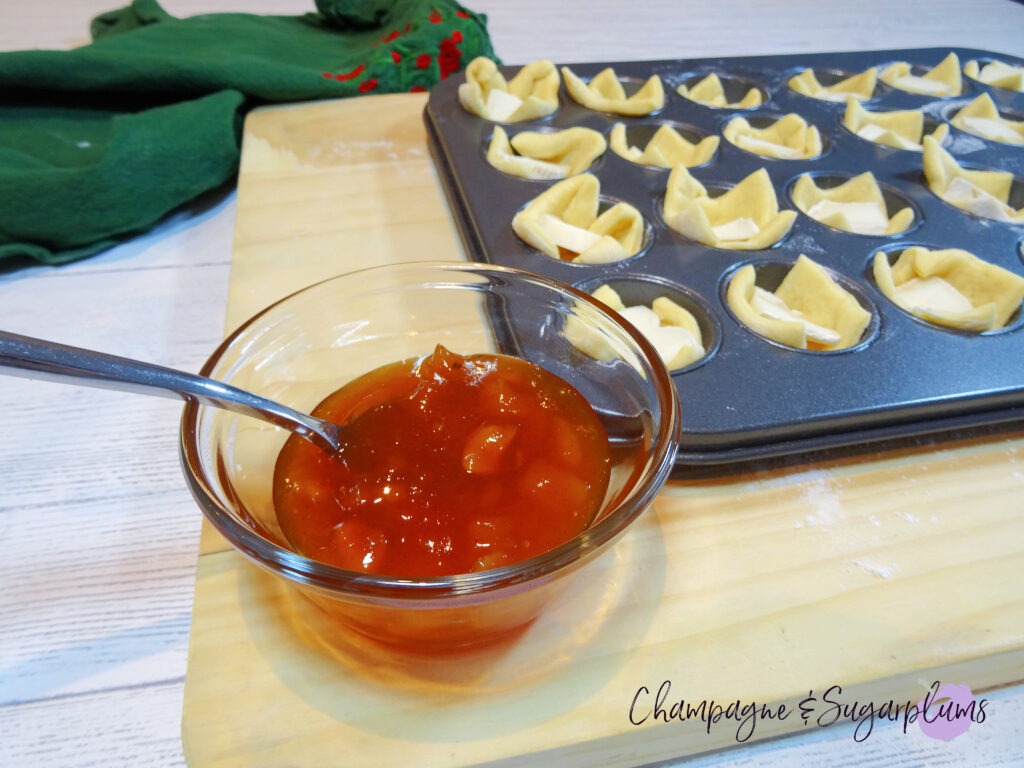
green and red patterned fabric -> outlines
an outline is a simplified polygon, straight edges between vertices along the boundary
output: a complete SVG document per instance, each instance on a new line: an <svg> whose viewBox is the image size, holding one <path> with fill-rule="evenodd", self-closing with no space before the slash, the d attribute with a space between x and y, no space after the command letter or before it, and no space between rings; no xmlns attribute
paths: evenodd
<svg viewBox="0 0 1024 768"><path fill-rule="evenodd" d="M58 264L92 255L149 228L168 212L231 179L237 171L241 122L247 109L263 104L424 90L457 72L477 56L494 57L484 18L451 0L317 0L317 12L296 17L220 13L181 18L171 16L153 0L134 0L131 6L94 18L90 45L63 51L31 50L0 53L0 257L29 257L43 263Z"/></svg>

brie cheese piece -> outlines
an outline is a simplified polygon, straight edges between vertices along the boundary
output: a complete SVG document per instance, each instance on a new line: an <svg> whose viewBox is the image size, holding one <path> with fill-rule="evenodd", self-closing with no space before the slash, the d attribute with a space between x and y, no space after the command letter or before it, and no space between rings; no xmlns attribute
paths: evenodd
<svg viewBox="0 0 1024 768"><path fill-rule="evenodd" d="M552 214L542 214L537 221L544 233L559 247L576 254L581 254L589 248L595 245L601 240L602 236L583 228L569 224L559 217Z"/></svg>
<svg viewBox="0 0 1024 768"><path fill-rule="evenodd" d="M742 241L757 235L760 231L760 229L755 221L750 218L742 217L711 228L718 239L724 242Z"/></svg>
<svg viewBox="0 0 1024 768"><path fill-rule="evenodd" d="M618 310L619 314L630 322L647 338L666 364L670 364L685 349L693 349L699 351L698 357L703 355L703 346L688 329L673 325L663 325L660 318L651 308L641 305L625 307Z"/></svg>
<svg viewBox="0 0 1024 768"><path fill-rule="evenodd" d="M523 103L523 100L509 92L498 89L492 89L488 95L485 106L488 118L495 121L500 122L507 121Z"/></svg>
<svg viewBox="0 0 1024 768"><path fill-rule="evenodd" d="M960 122L973 133L984 138L995 141L1020 144L1024 142L1024 137L1003 121L997 119L968 116L960 118Z"/></svg>
<svg viewBox="0 0 1024 768"><path fill-rule="evenodd" d="M935 313L961 313L968 312L973 309L972 303L958 290L943 278L936 276L924 278L913 278L895 287L902 302L920 311Z"/></svg>
<svg viewBox="0 0 1024 768"><path fill-rule="evenodd" d="M800 150L743 134L738 134L735 138L735 143L744 150L761 155L767 155L784 159L801 159L805 154Z"/></svg>
<svg viewBox="0 0 1024 768"><path fill-rule="evenodd" d="M792 309L773 293L755 286L753 296L750 302L751 307L756 311L766 317L778 320L795 321L803 324L807 338L825 345L833 345L840 341L841 335L833 330L806 320L801 312Z"/></svg>
<svg viewBox="0 0 1024 768"><path fill-rule="evenodd" d="M900 148L904 149L922 151L922 145L908 140L893 131L889 131L876 124L868 123L855 132L857 135L869 141L876 142L883 137L894 141Z"/></svg>
<svg viewBox="0 0 1024 768"><path fill-rule="evenodd" d="M862 234L880 235L885 234L889 223L887 213L882 206L874 202L839 202L823 199L811 207L806 213L811 217L820 221L834 215L844 216L849 231Z"/></svg>
<svg viewBox="0 0 1024 768"><path fill-rule="evenodd" d="M1014 212L1012 208L993 195L972 183L962 176L958 176L950 182L943 197L948 202L981 217L1004 221L1011 221Z"/></svg>
<svg viewBox="0 0 1024 768"><path fill-rule="evenodd" d="M950 87L946 84L942 82L920 76L910 75L906 75L892 79L890 84L900 89L913 93L932 95L949 95L951 91Z"/></svg>

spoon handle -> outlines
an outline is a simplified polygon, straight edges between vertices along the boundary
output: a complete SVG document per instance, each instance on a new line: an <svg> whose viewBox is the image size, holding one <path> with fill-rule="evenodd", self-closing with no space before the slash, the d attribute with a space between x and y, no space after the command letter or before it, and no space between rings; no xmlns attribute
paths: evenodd
<svg viewBox="0 0 1024 768"><path fill-rule="evenodd" d="M144 394L174 397L232 411L267 421L303 436L332 453L339 450L339 431L336 425L316 418L255 394L212 379L165 367L85 349L0 331L0 373Z"/></svg>

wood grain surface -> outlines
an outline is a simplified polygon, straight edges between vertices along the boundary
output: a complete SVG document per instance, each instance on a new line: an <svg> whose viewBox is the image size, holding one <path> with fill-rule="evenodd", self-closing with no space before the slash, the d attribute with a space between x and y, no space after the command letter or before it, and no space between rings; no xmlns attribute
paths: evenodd
<svg viewBox="0 0 1024 768"><path fill-rule="evenodd" d="M969 683L976 692L1024 678L1024 607L1015 578L1024 569L1023 434L1013 432L830 459L673 480L622 542L512 646L455 663L377 657L344 637L328 648L308 626L317 616L205 531L199 565L185 699L184 744L192 766L322 765L329 755L350 766L423 762L464 767L505 761L552 765L628 765L680 757L808 728L799 716L741 724L663 723L651 715L655 690L669 680L673 698L753 702L795 710L800 699L840 684L839 702L917 702L933 681ZM229 328L289 290L345 270L393 261L453 258L460 249L425 145L422 96L396 95L257 111L247 121L228 309ZM814 717L830 716L824 703Z"/></svg>

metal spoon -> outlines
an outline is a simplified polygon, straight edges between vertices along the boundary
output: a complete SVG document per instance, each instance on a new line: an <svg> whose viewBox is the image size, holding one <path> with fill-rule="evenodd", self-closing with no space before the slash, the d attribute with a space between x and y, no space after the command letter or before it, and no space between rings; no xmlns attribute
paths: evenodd
<svg viewBox="0 0 1024 768"><path fill-rule="evenodd" d="M291 431L307 439L329 453L341 452L340 428L335 424L319 419L258 395L212 379L131 359L0 331L0 373L145 394L180 398L258 418Z"/></svg>

